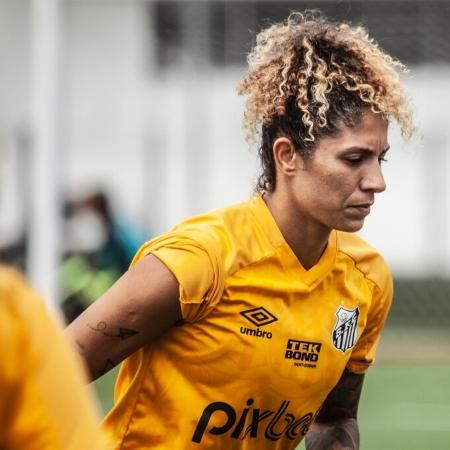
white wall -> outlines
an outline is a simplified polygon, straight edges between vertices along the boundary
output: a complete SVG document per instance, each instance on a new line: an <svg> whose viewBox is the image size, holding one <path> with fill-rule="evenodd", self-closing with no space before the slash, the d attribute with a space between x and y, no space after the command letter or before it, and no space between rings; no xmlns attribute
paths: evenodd
<svg viewBox="0 0 450 450"><path fill-rule="evenodd" d="M21 233L24 216L23 204L21 190L26 182L26 173L17 168L21 164L18 153L14 151L18 132L24 128L29 118L29 81L30 77L28 3L27 1L16 0L0 2L0 72L1 76L0 89L0 229L0 245L18 237Z"/></svg>
<svg viewBox="0 0 450 450"><path fill-rule="evenodd" d="M109 187L113 195L117 195L127 212L135 217L139 217L141 170L139 166L143 140L143 102L148 82L145 72L145 18L141 3L124 2L105 4L101 2L68 2L65 9L65 65L63 69L65 76L65 90L63 99L66 115L66 163L65 167L68 189L73 194L95 185Z"/></svg>

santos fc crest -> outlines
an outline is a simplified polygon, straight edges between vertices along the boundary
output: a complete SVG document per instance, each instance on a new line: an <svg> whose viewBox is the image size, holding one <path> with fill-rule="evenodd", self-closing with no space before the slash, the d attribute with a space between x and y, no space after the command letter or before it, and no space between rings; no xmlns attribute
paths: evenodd
<svg viewBox="0 0 450 450"><path fill-rule="evenodd" d="M336 324L334 328L332 336L333 344L337 349L344 352L355 345L358 335L358 326L359 308L350 310L340 306L336 312L337 318Z"/></svg>

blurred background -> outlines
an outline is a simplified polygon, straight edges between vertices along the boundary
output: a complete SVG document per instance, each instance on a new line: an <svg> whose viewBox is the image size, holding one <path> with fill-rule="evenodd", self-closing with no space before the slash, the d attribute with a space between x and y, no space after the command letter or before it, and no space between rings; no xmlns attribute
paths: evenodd
<svg viewBox="0 0 450 450"><path fill-rule="evenodd" d="M403 143L395 126L390 129L391 148L385 168L388 189L379 199L361 234L382 252L392 268L395 280L395 301L380 347L377 364L368 374L360 410L363 449L450 449L450 176L450 117L446 108L450 101L450 4L449 0L275 1L13 0L0 3L0 259L22 269L46 298L50 308L61 309L69 322L104 292L126 268L139 244L170 228L184 217L250 197L259 171L255 149L249 149L241 129L243 101L234 91L246 68L246 57L261 27L286 18L290 11L317 7L330 18L364 24L383 48L411 67L404 79L414 105L419 132L410 143ZM114 372L103 377L96 385L105 411L111 406Z"/></svg>

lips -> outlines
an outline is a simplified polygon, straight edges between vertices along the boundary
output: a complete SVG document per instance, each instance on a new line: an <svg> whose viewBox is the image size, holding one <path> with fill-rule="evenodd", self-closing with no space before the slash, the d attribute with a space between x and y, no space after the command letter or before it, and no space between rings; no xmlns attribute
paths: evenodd
<svg viewBox="0 0 450 450"><path fill-rule="evenodd" d="M370 209L373 203L363 203L365 204L349 205L348 208L352 211L361 215L365 216L369 214L370 213Z"/></svg>

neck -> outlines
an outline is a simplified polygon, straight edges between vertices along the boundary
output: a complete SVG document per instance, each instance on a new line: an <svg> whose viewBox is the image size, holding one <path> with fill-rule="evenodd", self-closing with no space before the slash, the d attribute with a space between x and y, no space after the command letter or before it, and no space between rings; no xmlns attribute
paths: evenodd
<svg viewBox="0 0 450 450"><path fill-rule="evenodd" d="M264 199L280 230L284 238L293 251L304 268L308 270L317 263L327 246L331 229L328 228L308 217L292 207L292 203L284 196L280 195L275 191L273 192L264 194Z"/></svg>

